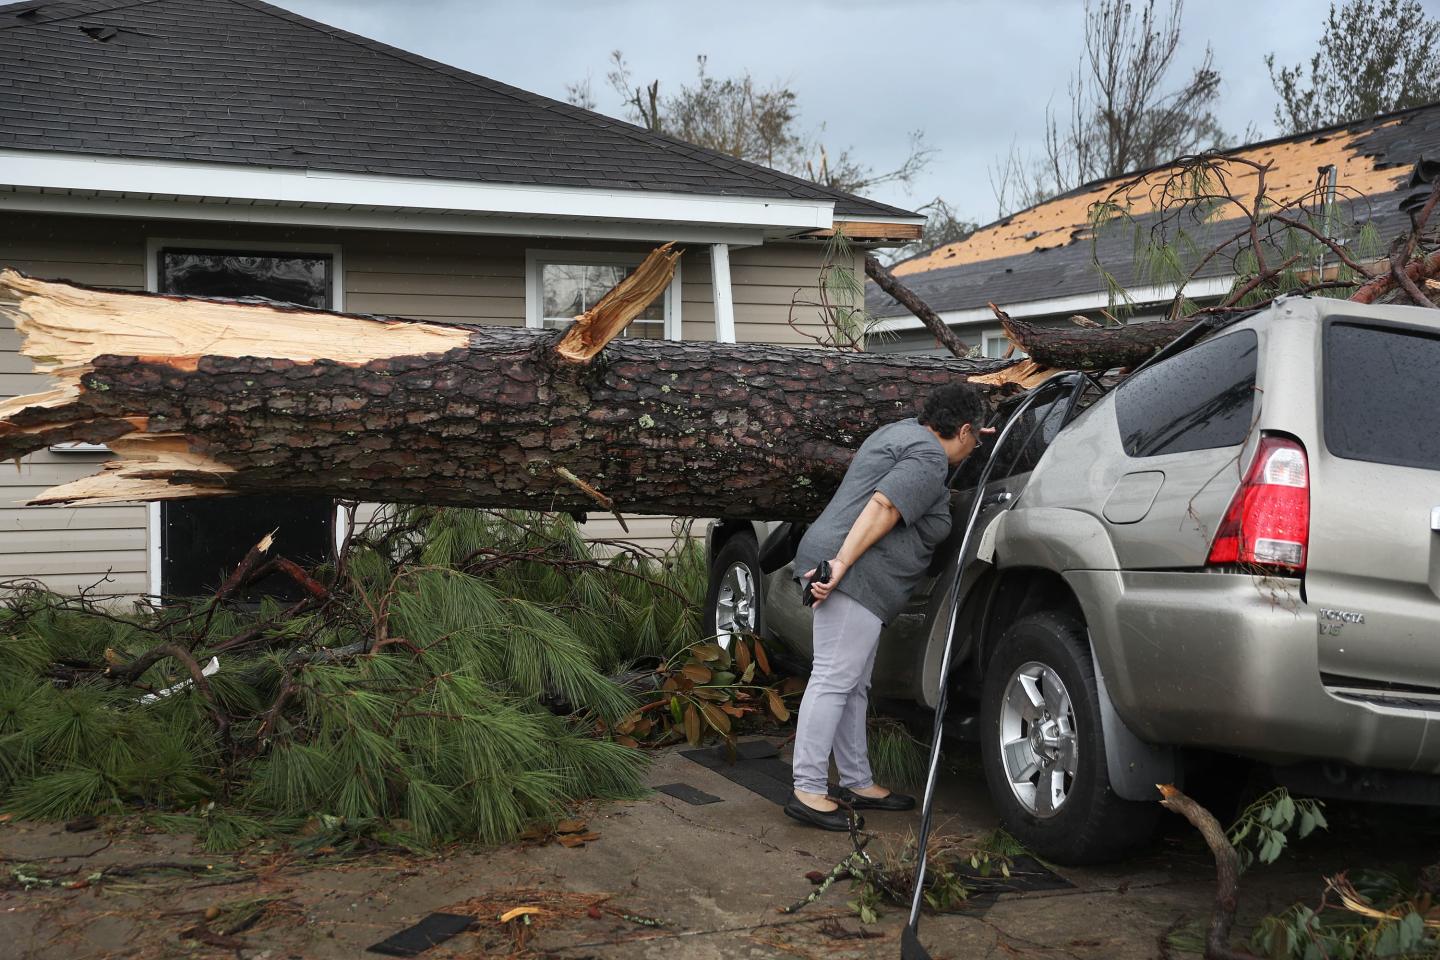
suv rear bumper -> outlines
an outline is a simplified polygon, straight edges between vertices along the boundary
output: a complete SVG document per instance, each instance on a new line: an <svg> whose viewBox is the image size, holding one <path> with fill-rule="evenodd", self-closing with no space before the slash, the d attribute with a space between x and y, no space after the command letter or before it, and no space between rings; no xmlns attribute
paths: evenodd
<svg viewBox="0 0 1440 960"><path fill-rule="evenodd" d="M1120 715L1136 734L1152 743L1217 748L1279 763L1311 758L1340 760L1361 766L1431 773L1440 772L1440 710L1367 703L1333 695L1322 685L1318 655L1316 613L1300 599L1299 581L1210 572L1073 571L1065 575L1081 601L1110 694Z"/></svg>

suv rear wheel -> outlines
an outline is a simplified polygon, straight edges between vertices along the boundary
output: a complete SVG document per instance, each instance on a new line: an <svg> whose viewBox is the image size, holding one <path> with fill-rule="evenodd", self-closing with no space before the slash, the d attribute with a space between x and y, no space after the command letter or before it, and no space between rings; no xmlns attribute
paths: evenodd
<svg viewBox="0 0 1440 960"><path fill-rule="evenodd" d="M1039 857L1067 865L1114 860L1147 842L1161 812L1158 804L1125 801L1114 793L1109 784L1094 667L1084 625L1069 615L1046 611L1028 615L1013 623L1000 641L986 668L981 701L981 742L987 785L1006 829Z"/></svg>
<svg viewBox="0 0 1440 960"><path fill-rule="evenodd" d="M757 541L748 533L738 533L724 542L711 566L705 606L705 627L722 647L729 648L733 636L749 634L760 635L763 628L762 578Z"/></svg>

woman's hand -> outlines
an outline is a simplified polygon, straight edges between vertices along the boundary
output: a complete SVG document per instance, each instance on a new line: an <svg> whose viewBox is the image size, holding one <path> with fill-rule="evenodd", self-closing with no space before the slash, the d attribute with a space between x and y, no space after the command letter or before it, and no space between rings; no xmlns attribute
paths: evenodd
<svg viewBox="0 0 1440 960"><path fill-rule="evenodd" d="M829 561L831 572L831 576L828 582L822 583L812 581L818 570L813 568L802 576L811 583L811 591L817 605L827 598L830 593L840 581L850 566L838 558L834 558Z"/></svg>

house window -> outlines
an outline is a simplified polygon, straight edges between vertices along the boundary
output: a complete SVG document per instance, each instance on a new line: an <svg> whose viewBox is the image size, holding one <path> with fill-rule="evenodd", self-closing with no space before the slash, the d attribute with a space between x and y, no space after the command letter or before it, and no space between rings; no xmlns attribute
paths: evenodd
<svg viewBox="0 0 1440 960"><path fill-rule="evenodd" d="M335 542L336 507L329 497L265 495L169 501L158 505L156 574L151 591L165 597L209 595L260 538L278 529L279 549L289 558L306 565L330 560ZM151 286L160 293L229 298L258 297L323 309L335 309L337 292L334 282L338 252L293 252L156 243ZM288 602L299 598L295 585L282 575L273 573L248 586L239 597L252 603L267 595ZM295 315L294 324L305 323L305 315Z"/></svg>
<svg viewBox="0 0 1440 960"><path fill-rule="evenodd" d="M982 355L987 358L1004 358L1012 343L1002 329L995 331L986 331L983 335ZM1015 359L1023 358L1028 355L1017 348L1010 358Z"/></svg>
<svg viewBox="0 0 1440 960"><path fill-rule="evenodd" d="M547 329L564 329L577 316L592 308L612 288L635 270L643 256L636 254L594 253L562 251L528 251L527 256L527 327ZM679 275L678 264L675 278L662 296L631 322L620 336L659 339L680 339L678 301Z"/></svg>

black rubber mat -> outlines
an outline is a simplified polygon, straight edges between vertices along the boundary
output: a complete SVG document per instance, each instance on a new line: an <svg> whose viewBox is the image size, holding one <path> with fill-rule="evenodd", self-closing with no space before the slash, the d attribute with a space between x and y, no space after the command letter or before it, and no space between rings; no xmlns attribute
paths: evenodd
<svg viewBox="0 0 1440 960"><path fill-rule="evenodd" d="M656 790L681 800L691 805L704 805L718 802L722 802L722 798L707 793L684 783L672 783L655 787Z"/></svg>
<svg viewBox="0 0 1440 960"><path fill-rule="evenodd" d="M778 749L766 741L743 741L736 744L735 759L731 760L723 746L682 751L682 755L779 805L785 805L792 792L791 765L779 759Z"/></svg>
<svg viewBox="0 0 1440 960"><path fill-rule="evenodd" d="M470 929L476 922L475 917L442 913L432 913L416 924L389 937L382 941L367 948L368 952L399 957L415 957L432 947Z"/></svg>

